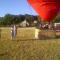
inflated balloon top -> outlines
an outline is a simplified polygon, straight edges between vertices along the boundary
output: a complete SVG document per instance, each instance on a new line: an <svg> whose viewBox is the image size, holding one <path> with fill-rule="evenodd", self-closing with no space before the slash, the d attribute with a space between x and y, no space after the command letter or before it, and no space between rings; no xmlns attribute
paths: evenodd
<svg viewBox="0 0 60 60"><path fill-rule="evenodd" d="M35 10L39 15L41 18L41 20L46 21L51 21L56 17L60 10L60 0L27 0L28 2Z"/></svg>

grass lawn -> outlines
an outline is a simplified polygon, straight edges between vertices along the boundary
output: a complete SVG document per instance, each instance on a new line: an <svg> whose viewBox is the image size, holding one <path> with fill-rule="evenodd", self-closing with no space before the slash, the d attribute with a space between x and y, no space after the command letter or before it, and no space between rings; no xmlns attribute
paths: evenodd
<svg viewBox="0 0 60 60"><path fill-rule="evenodd" d="M24 40L26 41L22 40L24 41L20 40L13 41L11 40L1 40L0 43L0 60L60 60L60 39L55 39L53 40Z"/></svg>
<svg viewBox="0 0 60 60"><path fill-rule="evenodd" d="M40 40L36 40L30 39L20 40L22 39L13 40L9 39L8 37L12 36L8 34L11 34L9 33L10 29L9 27L9 30L3 30L1 34L2 34L2 38L0 40L0 60L60 60L60 39L54 39ZM29 39L29 37L28 34L29 32L30 36L34 37L33 36L34 34L33 27L31 31L29 28L30 31L26 31L28 30L24 31L24 33L23 33L20 32L22 34L23 34L27 35ZM8 38L8 39L5 40L5 38ZM23 30L22 28L22 32L23 32ZM28 32L28 33L26 34L26 32ZM19 32L19 28L18 31ZM32 33L30 33L30 32L31 32ZM59 34L59 33L58 32L58 34ZM4 34L5 34L5 35L4 36ZM24 36L23 35L23 37L24 37ZM19 34L19 33L18 33L18 34Z"/></svg>

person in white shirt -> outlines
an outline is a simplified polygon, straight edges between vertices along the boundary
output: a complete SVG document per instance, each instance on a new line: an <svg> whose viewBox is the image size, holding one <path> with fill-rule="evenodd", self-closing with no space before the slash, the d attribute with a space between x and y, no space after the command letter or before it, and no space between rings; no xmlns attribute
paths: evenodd
<svg viewBox="0 0 60 60"><path fill-rule="evenodd" d="M12 39L14 39L16 38L17 30L16 25L13 25L12 29L11 27Z"/></svg>

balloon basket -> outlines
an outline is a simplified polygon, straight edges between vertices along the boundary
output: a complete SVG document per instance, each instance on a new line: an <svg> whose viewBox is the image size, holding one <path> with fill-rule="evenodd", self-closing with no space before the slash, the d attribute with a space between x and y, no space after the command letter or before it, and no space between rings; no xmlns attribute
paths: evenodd
<svg viewBox="0 0 60 60"><path fill-rule="evenodd" d="M41 29L34 31L36 32L35 36L36 35L35 37L39 39L55 39L56 37L56 31L54 30L39 30Z"/></svg>

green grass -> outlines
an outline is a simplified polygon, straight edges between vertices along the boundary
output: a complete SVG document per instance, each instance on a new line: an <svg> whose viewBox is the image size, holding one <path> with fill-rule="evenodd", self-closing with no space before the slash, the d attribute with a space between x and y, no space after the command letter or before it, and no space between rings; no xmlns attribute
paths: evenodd
<svg viewBox="0 0 60 60"><path fill-rule="evenodd" d="M9 35L10 33L9 33L10 29L9 30L3 30L1 34L2 34L2 38L0 39L0 60L60 60L60 39L34 40L33 39L26 39L24 40L25 37L22 40L21 39L17 39L17 40L12 40L8 38L10 35ZM29 28L30 31L27 31L27 29L24 30L24 33L22 33L23 32L23 29L22 29L22 32L20 32L21 34L24 34L27 35L29 38L28 33L30 34L30 38L32 36L33 37L34 34L33 27L32 30L30 30L31 28ZM19 35L19 31L21 31L21 29L18 29L18 35ZM29 32L26 34L26 31ZM32 32L30 33L30 32ZM6 34L4 35L4 34ZM7 28L6 28L7 29ZM26 30L26 31L25 30ZM8 38L8 39L7 39Z"/></svg>
<svg viewBox="0 0 60 60"><path fill-rule="evenodd" d="M35 29L37 28L33 27L35 28L31 27L33 28L29 27L31 28L19 28L17 29L17 33L16 40L25 39L35 39ZM7 40L11 40L12 35L11 32L11 28L9 27L2 27L0 28L1 30L0 35L0 39L5 40L3 39ZM39 32L41 33L40 34L44 35L43 34L50 36L52 35L53 38L54 34L54 31L52 34L52 31L48 31L48 32L43 30ZM60 35L60 32L56 32L56 35ZM42 34L42 32L43 32L43 33ZM47 32L47 33L46 34L46 32ZM43 38L43 37L42 36L42 38Z"/></svg>
<svg viewBox="0 0 60 60"><path fill-rule="evenodd" d="M16 39L23 39L21 38L26 39L34 39L35 35L35 28L18 28L17 30L17 34ZM11 33L11 28L9 27L10 28L6 27L4 28L3 26L1 29L0 36L1 34L1 39L5 40L3 39L7 40L11 40L12 35L11 37L12 34Z"/></svg>
<svg viewBox="0 0 60 60"><path fill-rule="evenodd" d="M60 60L60 39L55 40L57 39L53 40L29 40L31 41L27 40L23 41L19 40L15 41L9 40L4 40L2 41L1 39L0 44L0 60L9 60L7 59L12 60Z"/></svg>

